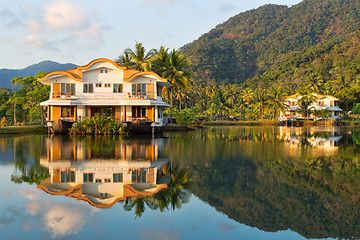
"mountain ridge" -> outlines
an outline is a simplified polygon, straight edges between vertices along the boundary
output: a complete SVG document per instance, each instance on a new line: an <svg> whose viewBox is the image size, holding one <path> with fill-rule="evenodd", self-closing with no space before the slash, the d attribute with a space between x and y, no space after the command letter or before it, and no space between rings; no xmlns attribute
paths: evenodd
<svg viewBox="0 0 360 240"><path fill-rule="evenodd" d="M30 65L22 69L8 69L6 68L0 69L0 86L10 88L12 87L10 81L12 79L16 77L22 77L33 76L37 75L38 72L42 71L46 72L59 71L67 70L76 67L77 65L70 63L66 63L62 64L54 61L49 60L45 60L31 65Z"/></svg>
<svg viewBox="0 0 360 240"><path fill-rule="evenodd" d="M360 28L360 2L347 0L305 0L291 7L280 5L270 4L235 15L192 42L183 46L183 51L192 61L196 79L209 83L241 83L252 78L257 74L262 74L287 55L295 52L310 48L320 43L330 42L336 39L341 39L346 35L354 32Z"/></svg>

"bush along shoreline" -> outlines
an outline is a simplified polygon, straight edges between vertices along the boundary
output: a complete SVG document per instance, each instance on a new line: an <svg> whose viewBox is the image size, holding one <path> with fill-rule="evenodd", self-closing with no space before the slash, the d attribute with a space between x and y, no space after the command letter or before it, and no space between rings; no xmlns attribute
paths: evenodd
<svg viewBox="0 0 360 240"><path fill-rule="evenodd" d="M72 135L129 135L130 133L130 128L125 124L117 122L111 117L103 115L96 114L94 117L83 120L76 123L69 129L69 134Z"/></svg>

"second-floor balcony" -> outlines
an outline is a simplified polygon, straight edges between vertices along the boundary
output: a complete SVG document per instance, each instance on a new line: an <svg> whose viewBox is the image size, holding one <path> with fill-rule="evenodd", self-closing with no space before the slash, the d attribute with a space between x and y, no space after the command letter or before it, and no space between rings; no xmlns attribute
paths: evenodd
<svg viewBox="0 0 360 240"><path fill-rule="evenodd" d="M57 92L53 92L51 93L50 94L50 98L53 99L61 99L65 100L74 99L110 99L131 100L152 100L163 99L159 96L157 96L155 92L143 92L139 93L135 92L119 93L107 93L103 92L97 93L85 93L79 92L67 93Z"/></svg>

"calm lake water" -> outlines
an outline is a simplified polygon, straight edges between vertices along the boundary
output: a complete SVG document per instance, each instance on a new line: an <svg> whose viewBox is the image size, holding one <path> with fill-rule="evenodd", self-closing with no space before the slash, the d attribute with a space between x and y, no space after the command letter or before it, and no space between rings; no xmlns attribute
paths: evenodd
<svg viewBox="0 0 360 240"><path fill-rule="evenodd" d="M0 239L219 239L338 239L360 238L360 128L321 127L299 128L269 127L211 127L186 133L166 133L162 136L121 139L117 137L91 137L45 136L41 135L0 137L0 176L1 180L0 195Z"/></svg>

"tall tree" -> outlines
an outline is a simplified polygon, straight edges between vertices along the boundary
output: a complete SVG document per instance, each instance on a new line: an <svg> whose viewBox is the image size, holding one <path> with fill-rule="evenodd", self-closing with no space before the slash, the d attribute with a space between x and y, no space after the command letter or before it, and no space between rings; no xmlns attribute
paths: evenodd
<svg viewBox="0 0 360 240"><path fill-rule="evenodd" d="M285 110L289 107L285 102L285 93L282 89L281 87L272 87L272 88L269 93L268 102L270 113L271 111L273 115L273 119L275 119L277 115L278 117L280 112L285 112Z"/></svg>
<svg viewBox="0 0 360 240"><path fill-rule="evenodd" d="M191 63L187 57L185 56L178 50L173 49L166 58L165 52L162 58L156 58L152 61L155 63L154 69L156 69L157 73L164 78L166 78L171 85L168 89L169 93L170 101L170 115L172 118L173 107L174 93L175 89L180 90L187 87L190 82L192 75L190 69Z"/></svg>
<svg viewBox="0 0 360 240"><path fill-rule="evenodd" d="M145 49L141 43L136 42L135 46L135 50L133 50L129 48L124 51L123 55L119 56L115 61L117 63L140 71L149 71L151 68L151 58L154 54L154 49L152 49L148 52L147 53Z"/></svg>

